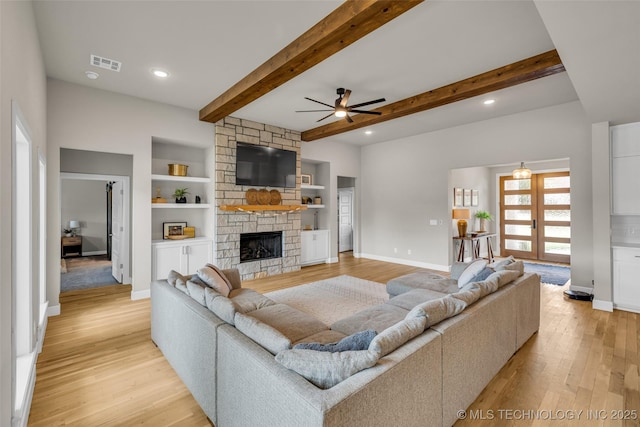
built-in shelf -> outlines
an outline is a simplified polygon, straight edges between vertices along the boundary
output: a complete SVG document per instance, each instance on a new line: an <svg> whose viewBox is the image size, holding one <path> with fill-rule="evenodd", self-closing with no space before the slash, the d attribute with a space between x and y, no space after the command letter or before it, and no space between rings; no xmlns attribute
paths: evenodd
<svg viewBox="0 0 640 427"><path fill-rule="evenodd" d="M305 184L301 184L301 189L318 190L324 190L325 188L325 186L321 185L315 185Z"/></svg>
<svg viewBox="0 0 640 427"><path fill-rule="evenodd" d="M246 212L269 211L302 211L307 209L307 205L221 205L219 210L227 211Z"/></svg>
<svg viewBox="0 0 640 427"><path fill-rule="evenodd" d="M316 209L325 208L325 205L323 204L309 204L305 205L309 209Z"/></svg>
<svg viewBox="0 0 640 427"><path fill-rule="evenodd" d="M184 182L203 183L207 183L211 182L211 179L207 177L199 177L177 176L156 174L152 174L151 179L155 181L163 181Z"/></svg>
<svg viewBox="0 0 640 427"><path fill-rule="evenodd" d="M152 203L152 208L157 209L204 209L209 208L212 206L209 204L183 203Z"/></svg>

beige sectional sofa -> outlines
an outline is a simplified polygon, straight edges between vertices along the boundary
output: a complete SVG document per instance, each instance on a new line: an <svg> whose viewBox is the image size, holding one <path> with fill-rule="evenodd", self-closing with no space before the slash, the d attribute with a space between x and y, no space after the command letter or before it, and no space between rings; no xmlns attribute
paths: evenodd
<svg viewBox="0 0 640 427"><path fill-rule="evenodd" d="M513 281L514 274L497 272L484 281L470 284L460 289L449 282L444 290L438 277L409 286L385 303L328 325L294 308L274 302L252 290L242 289L236 271L224 271L231 279L232 290L226 298L207 287L173 285L166 281L156 281L151 284L152 320L152 338L208 416L218 427L260 425L297 426L366 426L387 424L400 426L451 425L457 420L457 411L466 409L513 354L539 329L540 276L526 273ZM329 343L365 329L375 329L378 333L367 350L317 355L313 350L289 350L299 342ZM339 364L348 359L347 368L374 357L372 366L350 375L334 374L331 363ZM316 387L317 378L305 371L309 366L329 361L328 382ZM287 365L292 359L300 365Z"/></svg>

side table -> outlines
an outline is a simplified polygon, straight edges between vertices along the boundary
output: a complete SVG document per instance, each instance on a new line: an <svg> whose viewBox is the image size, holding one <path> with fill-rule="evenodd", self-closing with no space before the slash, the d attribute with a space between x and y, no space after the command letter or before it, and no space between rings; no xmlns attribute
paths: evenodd
<svg viewBox="0 0 640 427"><path fill-rule="evenodd" d="M61 236L61 255L63 259L70 256L82 256L82 236Z"/></svg>
<svg viewBox="0 0 640 427"><path fill-rule="evenodd" d="M465 249L465 242L470 242L471 246L472 261L480 258L480 245L482 239L486 239L487 251L488 259L489 263L494 262L494 256L492 246L492 238L497 234L487 233L483 234L479 234L475 236L453 237L453 241L460 241L460 246L457 252L457 261L462 262L464 261Z"/></svg>

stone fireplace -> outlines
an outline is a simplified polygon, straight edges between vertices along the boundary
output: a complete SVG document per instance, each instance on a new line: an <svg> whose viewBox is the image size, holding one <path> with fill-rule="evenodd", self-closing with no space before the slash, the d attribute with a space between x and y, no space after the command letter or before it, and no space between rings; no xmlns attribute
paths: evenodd
<svg viewBox="0 0 640 427"><path fill-rule="evenodd" d="M247 280L300 270L300 240L301 220L300 213L291 213L280 211L250 212L227 212L218 209L216 213L216 264L221 268L239 268L242 280ZM300 132L231 117L227 117L215 123L216 175L215 193L216 206L227 205L246 205L245 193L251 186L240 186L235 184L236 160L236 143L242 142L295 151L297 155L297 176L300 176ZM268 244L279 245L270 237L259 247L258 243L245 244L242 240L258 233L277 233L280 237L280 256L265 256ZM283 205L299 205L301 198L299 179L295 188L277 188L281 194ZM256 255L255 259L244 259Z"/></svg>
<svg viewBox="0 0 640 427"><path fill-rule="evenodd" d="M281 258L283 253L282 242L283 231L275 232L247 233L240 233L240 263L277 258Z"/></svg>

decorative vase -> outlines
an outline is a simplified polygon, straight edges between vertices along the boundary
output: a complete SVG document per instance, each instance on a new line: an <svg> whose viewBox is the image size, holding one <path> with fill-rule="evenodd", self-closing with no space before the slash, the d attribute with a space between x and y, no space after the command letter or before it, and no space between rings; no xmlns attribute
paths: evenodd
<svg viewBox="0 0 640 427"><path fill-rule="evenodd" d="M186 205L187 201L186 196L182 196L184 197L176 197L175 201L177 202L175 203L185 203Z"/></svg>
<svg viewBox="0 0 640 427"><path fill-rule="evenodd" d="M459 219L457 223L457 225L459 237L464 237L466 236L467 228L467 221L464 219Z"/></svg>
<svg viewBox="0 0 640 427"><path fill-rule="evenodd" d="M484 218L480 218L480 230L477 231L480 233L485 233L487 229L486 225L486 221L488 221Z"/></svg>

